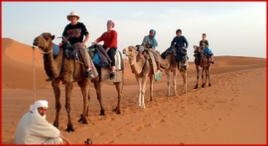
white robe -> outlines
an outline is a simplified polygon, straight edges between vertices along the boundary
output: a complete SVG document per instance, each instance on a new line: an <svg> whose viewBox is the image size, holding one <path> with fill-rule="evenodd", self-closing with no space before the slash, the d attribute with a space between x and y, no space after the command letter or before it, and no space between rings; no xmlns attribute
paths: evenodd
<svg viewBox="0 0 268 146"><path fill-rule="evenodd" d="M46 119L42 117L37 113L33 113L27 112L28 113L24 114L19 123L16 132L14 142L16 144L61 144L63 143L61 138L59 137L60 135L60 131L55 127L51 124L46 121Z"/></svg>

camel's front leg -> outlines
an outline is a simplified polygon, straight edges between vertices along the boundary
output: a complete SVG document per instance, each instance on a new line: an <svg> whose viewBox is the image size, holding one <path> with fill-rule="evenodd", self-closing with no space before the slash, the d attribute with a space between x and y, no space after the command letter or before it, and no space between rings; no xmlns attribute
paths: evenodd
<svg viewBox="0 0 268 146"><path fill-rule="evenodd" d="M136 78L138 85L138 101L137 105L140 106L141 106L141 102L142 90L142 85L141 81L142 79L137 77Z"/></svg>
<svg viewBox="0 0 268 146"><path fill-rule="evenodd" d="M153 88L154 76L153 75L149 77L150 79L150 101L154 100L153 99ZM144 89L146 89L146 80L144 84L144 86L145 84ZM142 97L144 98L144 96ZM145 95L145 92L144 93ZM145 99L143 99L143 100L144 100ZM145 106L144 105L144 107L145 107Z"/></svg>
<svg viewBox="0 0 268 146"><path fill-rule="evenodd" d="M207 73L208 78L209 86L211 86L210 73L210 66L208 66Z"/></svg>
<svg viewBox="0 0 268 146"><path fill-rule="evenodd" d="M60 88L59 86L60 80L56 79L53 79L51 83L51 84L53 88L55 99L56 117L55 115L54 125L53 123L53 125L58 128L59 126L59 114L61 109L60 96Z"/></svg>
<svg viewBox="0 0 268 146"><path fill-rule="evenodd" d="M73 125L71 121L71 113L70 115L71 109L71 98L72 94L73 84L72 82L66 82L65 85L66 102L65 104L66 112L67 110L68 120L67 129L64 131L70 132L74 132Z"/></svg>
<svg viewBox="0 0 268 146"><path fill-rule="evenodd" d="M198 87L199 78L200 74L200 70L198 65L196 65L197 79L196 85L194 89L197 89Z"/></svg>
<svg viewBox="0 0 268 146"><path fill-rule="evenodd" d="M145 102L144 95L145 97L146 88L147 78L148 78L146 74L142 79L142 83L141 81L142 85L142 89L141 98L141 108L147 108L145 106Z"/></svg>
<svg viewBox="0 0 268 146"><path fill-rule="evenodd" d="M170 96L170 71L169 70L165 70L165 71L167 78L167 89L166 96Z"/></svg>
<svg viewBox="0 0 268 146"><path fill-rule="evenodd" d="M176 96L177 96L177 69L174 69L173 74L173 95Z"/></svg>
<svg viewBox="0 0 268 146"><path fill-rule="evenodd" d="M204 67L203 66L202 73L202 88L206 87L205 86L205 76L204 78L206 68Z"/></svg>
<svg viewBox="0 0 268 146"><path fill-rule="evenodd" d="M101 84L98 80L95 80L94 83L94 87L96 91L98 102L99 100L100 108L101 108L100 113L101 116L105 116L105 112L104 108L102 104L102 100L101 89L100 85L101 87L100 83Z"/></svg>
<svg viewBox="0 0 268 146"><path fill-rule="evenodd" d="M182 74L183 82L182 94L186 94L187 92L187 70L184 70L180 73Z"/></svg>
<svg viewBox="0 0 268 146"><path fill-rule="evenodd" d="M89 91L90 93L89 86L89 80L86 80L78 82L78 84L80 87L83 97L83 112L79 121L80 123L84 124L88 124L86 117L87 116L88 106L89 105L88 102L90 98L90 96Z"/></svg>

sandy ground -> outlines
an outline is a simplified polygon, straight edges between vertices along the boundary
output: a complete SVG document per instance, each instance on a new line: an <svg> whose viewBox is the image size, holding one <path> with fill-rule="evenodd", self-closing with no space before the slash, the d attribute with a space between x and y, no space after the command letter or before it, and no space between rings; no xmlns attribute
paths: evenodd
<svg viewBox="0 0 268 146"><path fill-rule="evenodd" d="M117 100L115 87L111 84L102 84L103 105L106 111L106 116L99 116L100 109L93 86L91 84L91 93L90 108L88 120L89 125L83 125L77 122L82 111L82 95L79 88L75 85L71 101L71 105L72 109L71 114L75 130L74 134L64 132L67 124L67 114L63 107L61 112L59 129L74 143L81 144L88 138L91 138L95 144L266 144L266 59L261 58L230 56L215 56L216 65L212 65L211 72L211 80L212 86L198 89L193 89L196 82L196 72L193 64L191 64L188 73L188 93L184 95L166 97L166 77L164 74L159 81L154 83L154 96L153 101L149 102L149 86L147 83L146 102L146 109L140 109L137 105L137 98L138 88L134 76L131 72L128 64L126 64L125 77L125 83L121 105L122 115L117 115L112 112ZM22 115L29 110L29 106L34 102L33 89L33 79L32 52L31 47L20 43L10 39L4 38L2 41L2 144L13 144L14 135L17 125ZM45 99L49 101L49 109L47 112L47 120L53 124L55 113L55 108L53 91L49 83L45 82L46 75L43 66L42 54L36 49L35 54L36 59L35 64L36 78L36 99ZM177 80L179 92L182 86L182 78L178 75ZM61 101L64 106L64 85L61 86L62 92Z"/></svg>

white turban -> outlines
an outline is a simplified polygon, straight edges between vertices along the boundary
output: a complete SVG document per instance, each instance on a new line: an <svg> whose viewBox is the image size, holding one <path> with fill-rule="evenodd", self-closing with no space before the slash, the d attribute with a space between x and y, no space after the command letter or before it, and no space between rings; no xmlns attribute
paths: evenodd
<svg viewBox="0 0 268 146"><path fill-rule="evenodd" d="M40 107L43 107L48 108L48 102L45 100L37 100L39 101L34 101L36 102L32 105L30 105L30 110L32 113L36 113L42 117L45 118L45 116L46 115L42 116L39 114L37 109Z"/></svg>

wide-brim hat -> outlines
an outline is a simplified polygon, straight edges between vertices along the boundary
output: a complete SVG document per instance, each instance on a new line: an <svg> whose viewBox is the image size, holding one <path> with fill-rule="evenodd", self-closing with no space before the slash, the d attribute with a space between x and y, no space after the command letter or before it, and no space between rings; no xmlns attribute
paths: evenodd
<svg viewBox="0 0 268 146"><path fill-rule="evenodd" d="M79 21L80 16L74 11L72 11L68 16L67 14L67 19L70 20L70 17L74 16L78 18Z"/></svg>

